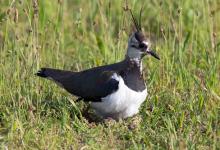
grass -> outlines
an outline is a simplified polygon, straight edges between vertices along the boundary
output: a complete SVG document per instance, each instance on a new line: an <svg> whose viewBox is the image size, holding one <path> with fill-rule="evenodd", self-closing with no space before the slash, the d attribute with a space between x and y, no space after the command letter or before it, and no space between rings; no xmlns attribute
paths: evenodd
<svg viewBox="0 0 220 150"><path fill-rule="evenodd" d="M151 57L144 58L144 69L149 94L139 113L136 117L118 121L106 121L98 123L89 122L80 114L87 105L82 102L76 103L75 98L51 82L37 78L34 74L41 67L51 67L70 70L81 70L101 65L112 63L119 61L124 58L128 38L132 25L130 15L121 8L125 5L124 0L108 0L104 1L98 0L91 1L83 0L60 0L56 1L44 0L1 0L0 13L0 139L1 149L220 149L220 35L220 2L216 0L202 0L158 1L142 0L129 1L129 4L137 17L142 4L145 7L142 19L143 30L160 56L160 62Z"/></svg>

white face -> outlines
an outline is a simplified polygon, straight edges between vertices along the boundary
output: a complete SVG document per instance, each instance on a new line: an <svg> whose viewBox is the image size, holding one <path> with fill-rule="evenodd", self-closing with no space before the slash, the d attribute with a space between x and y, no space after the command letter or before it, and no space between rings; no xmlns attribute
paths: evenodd
<svg viewBox="0 0 220 150"><path fill-rule="evenodd" d="M127 56L130 58L141 58L145 55L147 54L148 47L149 45L147 41L143 40L144 41L138 41L140 40L136 39L135 34L134 32L130 37L128 43Z"/></svg>

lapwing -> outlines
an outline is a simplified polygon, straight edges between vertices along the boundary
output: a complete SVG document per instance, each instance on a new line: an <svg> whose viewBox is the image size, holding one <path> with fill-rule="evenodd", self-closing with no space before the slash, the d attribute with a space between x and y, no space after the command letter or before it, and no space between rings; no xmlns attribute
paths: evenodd
<svg viewBox="0 0 220 150"><path fill-rule="evenodd" d="M145 100L147 96L147 88L144 80L142 68L142 60L145 55L150 55L158 59L160 59L158 55L152 50L150 48L149 44L144 35L141 29L141 23L136 20L131 11L130 12L136 29L131 35L128 40L127 52L125 56L124 60L113 64L96 67L86 70L78 72L70 71L48 68L41 68L35 75L52 80L56 82L60 86L70 93L79 98L77 99L83 100L86 102L91 102L91 106L95 111L97 115L103 118L111 118L116 119L125 118L133 116L139 112L139 108Z"/></svg>

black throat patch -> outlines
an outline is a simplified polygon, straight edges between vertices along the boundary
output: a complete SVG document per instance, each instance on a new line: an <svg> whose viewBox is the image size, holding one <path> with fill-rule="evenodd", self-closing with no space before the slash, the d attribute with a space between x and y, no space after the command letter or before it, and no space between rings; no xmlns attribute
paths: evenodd
<svg viewBox="0 0 220 150"><path fill-rule="evenodd" d="M122 77L126 85L131 89L135 91L140 92L146 89L145 83L144 81L143 74L141 68L141 60L139 60L127 58L125 62L126 62L126 68L121 71L120 74Z"/></svg>

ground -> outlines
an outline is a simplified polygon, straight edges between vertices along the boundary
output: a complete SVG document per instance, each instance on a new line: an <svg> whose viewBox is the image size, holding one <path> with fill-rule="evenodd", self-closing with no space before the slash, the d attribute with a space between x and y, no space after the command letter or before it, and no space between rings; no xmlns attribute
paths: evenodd
<svg viewBox="0 0 220 150"><path fill-rule="evenodd" d="M96 66L117 62L123 59L126 51L128 37L132 30L133 25L130 14L124 10L125 0L108 0L104 1L98 0L91 1L83 0L60 0L56 1L46 0L1 0L0 11L0 141L1 149L147 149L220 149L220 35L220 0L200 0L160 1L142 0L128 1L129 6L137 17L143 5L142 28L149 40L152 48L159 54L161 60L159 61L151 57L146 57L143 62L144 72L149 94L138 115L132 118L116 121L109 119L101 121L91 121L83 115L88 105L81 101L76 103L76 98L66 92L50 81L40 79L34 75L40 67L50 67L62 69L79 71Z"/></svg>

